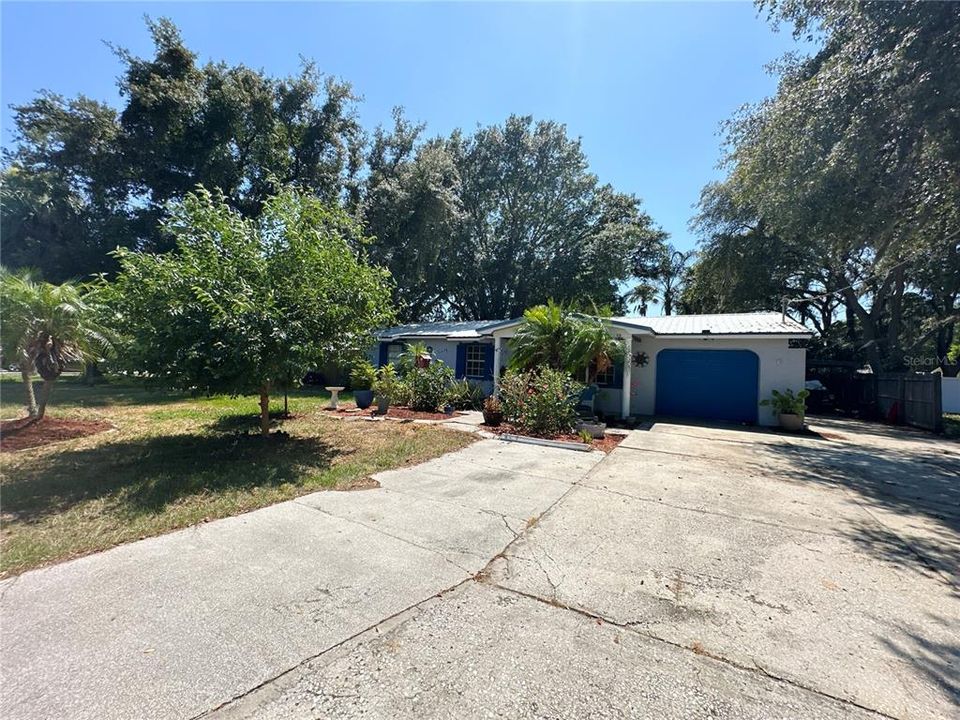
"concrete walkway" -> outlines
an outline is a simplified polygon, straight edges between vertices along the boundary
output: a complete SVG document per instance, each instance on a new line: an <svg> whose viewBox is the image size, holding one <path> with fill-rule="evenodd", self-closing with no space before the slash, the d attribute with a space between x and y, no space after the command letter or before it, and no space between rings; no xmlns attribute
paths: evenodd
<svg viewBox="0 0 960 720"><path fill-rule="evenodd" d="M485 440L421 466L378 474L382 489L344 493L325 492L28 573L0 583L0 671L0 718L190 718L205 713L381 622L466 581L506 547L527 524L552 505L602 458L601 454L568 452Z"/></svg>

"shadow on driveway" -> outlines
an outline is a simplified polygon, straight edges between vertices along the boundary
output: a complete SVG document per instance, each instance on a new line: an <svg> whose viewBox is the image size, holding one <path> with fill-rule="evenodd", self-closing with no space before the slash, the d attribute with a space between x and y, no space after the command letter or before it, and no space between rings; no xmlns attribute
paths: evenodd
<svg viewBox="0 0 960 720"><path fill-rule="evenodd" d="M875 518L882 520L883 526L867 522L850 522L844 533L872 555L902 565L916 567L917 555L948 576L955 585L960 584L960 455L953 451L951 442L925 434L903 433L887 428L870 428L868 441L862 443L861 422L845 427L835 421L830 423L828 432L837 431L843 440L835 442L766 444L758 447L758 452L776 465L783 465L792 479L827 487L840 487L852 491Z"/></svg>

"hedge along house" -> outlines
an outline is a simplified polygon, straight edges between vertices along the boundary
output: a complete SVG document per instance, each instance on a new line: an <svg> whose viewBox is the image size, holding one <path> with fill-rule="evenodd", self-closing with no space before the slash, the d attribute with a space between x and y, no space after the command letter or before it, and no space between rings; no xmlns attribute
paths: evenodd
<svg viewBox="0 0 960 720"><path fill-rule="evenodd" d="M609 320L611 334L623 341L626 359L596 378L599 389L596 405L598 412L622 417L651 415L767 425L775 425L778 420L771 409L758 404L775 389L799 391L805 386L805 344L813 334L800 324L777 313L759 313L649 317L616 317ZM456 376L480 383L487 393L494 392L501 372L509 364L510 350L509 342L521 320L417 324L388 329L378 333L375 364L393 363L409 342L424 341L433 356L454 368Z"/></svg>

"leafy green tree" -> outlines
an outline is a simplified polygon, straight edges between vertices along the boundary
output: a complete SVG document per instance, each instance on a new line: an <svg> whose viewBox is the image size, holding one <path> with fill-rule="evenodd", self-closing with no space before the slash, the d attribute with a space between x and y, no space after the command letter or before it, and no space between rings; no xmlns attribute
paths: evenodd
<svg viewBox="0 0 960 720"><path fill-rule="evenodd" d="M618 193L588 171L588 164L579 141L568 138L564 126L548 121L534 122L530 117L510 116L503 125L480 128L470 137L455 132L449 142L460 171L462 204L467 220L455 250L456 283L448 297L455 316L472 319L515 317L529 307L552 298L563 301L587 297L599 304L620 305L619 285L630 276L633 251L652 230L652 220L641 210L638 198Z"/></svg>
<svg viewBox="0 0 960 720"><path fill-rule="evenodd" d="M112 320L119 333L118 351L121 367L182 389L205 393L259 394L261 433L269 434L269 394L291 378L300 378L311 366L328 361L346 361L360 357L372 341L371 330L392 323L389 273L367 263L364 249L367 241L357 223L341 209L292 189L267 200L258 219L246 218L230 206L225 197L200 189L173 207L164 227L175 243L175 251L158 255L123 249L116 252L121 269L114 282L103 284L100 290L113 312Z"/></svg>
<svg viewBox="0 0 960 720"><path fill-rule="evenodd" d="M478 128L472 135L456 131L450 137L420 141L423 127L410 124L398 111L392 132L378 130L369 159L370 173L365 189L364 216L376 239L377 257L383 257L397 280L397 299L407 320L452 317L462 319L493 319L519 316L524 309L552 298L562 301L584 300L622 308L620 285L631 275L636 255L651 248L662 238L636 197L616 192L590 172L579 141L569 138L563 125L512 115L503 124Z"/></svg>
<svg viewBox="0 0 960 720"><path fill-rule="evenodd" d="M830 260L811 242L789 242L770 231L769 227L750 206L740 204L729 183L714 183L704 189L693 226L704 236L679 301L685 313L753 312L780 308L784 298L812 297L810 301L796 305L791 311L812 324L820 333L828 330L840 300L833 296L814 299L830 281Z"/></svg>
<svg viewBox="0 0 960 720"><path fill-rule="evenodd" d="M169 249L169 238L159 230L168 202L180 200L198 184L222 192L230 205L247 217L257 217L267 199L285 185L295 185L328 201L359 202L358 176L363 160L363 134L355 113L356 99L349 85L320 75L314 65L307 62L295 77L275 78L247 67L213 63L200 65L170 20L147 21L155 46L153 58L140 58L118 47L117 54L122 66L117 85L124 104L119 110L82 96L69 100L46 91L24 105L13 107L16 147L5 155L2 261L8 266L36 266L47 279L56 281L116 269L115 259L106 254L117 246L162 251Z"/></svg>
<svg viewBox="0 0 960 720"><path fill-rule="evenodd" d="M703 281L720 281L721 255L744 247L746 256L760 261L764 239L774 238L786 259L774 261L766 273L762 261L752 265L759 291L780 286L799 290L797 312L827 319L831 308L814 299L825 293L842 300L847 334L875 368L900 367L911 341L904 337L906 300L914 288L931 300L925 327L946 342L957 319L955 257L960 228L960 134L954 115L960 99L960 7L954 3L854 3L817 0L788 0L762 3L776 23L784 19L819 42L819 49L810 57L787 57L779 64L780 84L775 96L738 114L727 126L729 176L723 184L724 200L715 206L708 196L706 212L718 210L725 222L751 216L756 222L754 230L711 234L709 240L725 253L704 252L693 274L692 297L710 298ZM734 286L747 291L752 279L745 267ZM947 271L938 278L921 267L931 262Z"/></svg>
<svg viewBox="0 0 960 720"><path fill-rule="evenodd" d="M440 140L417 143L425 126L411 124L398 108L394 113L394 127L390 133L380 127L375 131L368 159L369 172L362 203L363 216L369 231L375 236L370 252L388 268L398 281L395 287L395 301L402 321L440 319L449 312L448 297L456 282L455 266L452 262L464 219L460 195L460 175L448 147Z"/></svg>
<svg viewBox="0 0 960 720"><path fill-rule="evenodd" d="M29 272L13 273L3 269L0 275L0 302L3 308L3 322L0 326L0 344L5 357L18 361L25 391L28 414L39 421L43 419L56 381L70 363L84 363L98 359L108 343L109 333L97 322L95 309L87 302L82 287L72 283L57 285L36 280ZM39 401L35 398L31 375L37 371L43 382Z"/></svg>

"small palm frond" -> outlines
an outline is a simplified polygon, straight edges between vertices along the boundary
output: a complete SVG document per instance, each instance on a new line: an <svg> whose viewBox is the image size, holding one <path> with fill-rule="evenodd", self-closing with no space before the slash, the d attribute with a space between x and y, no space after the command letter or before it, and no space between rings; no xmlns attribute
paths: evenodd
<svg viewBox="0 0 960 720"><path fill-rule="evenodd" d="M0 275L0 303L3 309L2 346L5 355L23 357L35 365L43 377L57 377L67 363L95 361L109 344L110 332L96 322L94 310L86 300L82 286L70 282L59 285L38 281L29 273L14 273L4 270Z"/></svg>

